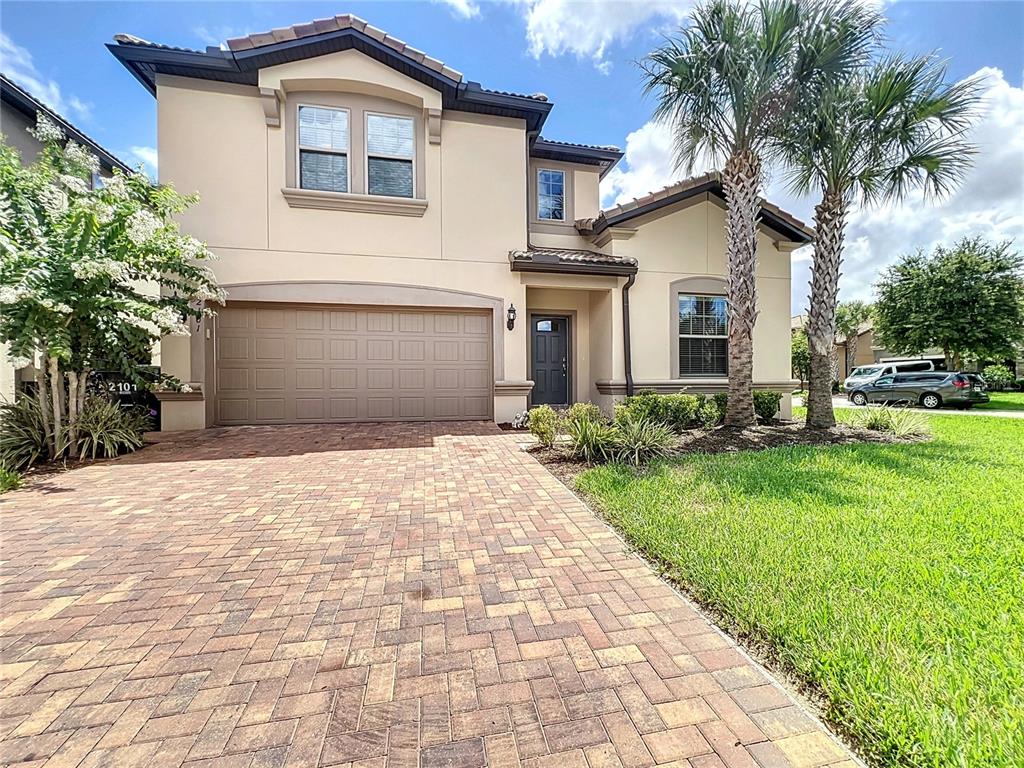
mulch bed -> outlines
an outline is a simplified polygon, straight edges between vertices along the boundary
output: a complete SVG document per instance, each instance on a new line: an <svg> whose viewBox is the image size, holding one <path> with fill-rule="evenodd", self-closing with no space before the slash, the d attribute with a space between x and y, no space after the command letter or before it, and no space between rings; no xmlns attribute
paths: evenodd
<svg viewBox="0 0 1024 768"><path fill-rule="evenodd" d="M681 435L677 455L700 453L711 454L764 450L770 448L792 446L819 446L870 443L896 443L919 442L919 439L900 439L890 434L842 424L830 429L809 429L801 422L780 422L739 429L721 426L710 430L692 430ZM568 456L564 449L556 445L553 449L534 446L525 449L563 483L572 488L576 477L591 466Z"/></svg>

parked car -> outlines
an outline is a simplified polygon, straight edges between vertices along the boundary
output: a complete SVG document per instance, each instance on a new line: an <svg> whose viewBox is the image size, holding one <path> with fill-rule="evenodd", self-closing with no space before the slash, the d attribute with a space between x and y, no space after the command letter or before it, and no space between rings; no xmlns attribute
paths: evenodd
<svg viewBox="0 0 1024 768"><path fill-rule="evenodd" d="M961 372L924 371L909 373L896 373L882 376L872 381L862 383L848 392L849 399L856 405L866 405L870 403L902 403L922 406L929 409L936 409L945 406L967 409L976 403L987 403L990 398L985 392L984 380L976 374Z"/></svg>
<svg viewBox="0 0 1024 768"><path fill-rule="evenodd" d="M934 371L934 362L927 360L908 361L881 363L859 366L853 370L844 382L844 389L848 392L862 384L873 381L883 376L892 375L899 373L906 373L930 371Z"/></svg>

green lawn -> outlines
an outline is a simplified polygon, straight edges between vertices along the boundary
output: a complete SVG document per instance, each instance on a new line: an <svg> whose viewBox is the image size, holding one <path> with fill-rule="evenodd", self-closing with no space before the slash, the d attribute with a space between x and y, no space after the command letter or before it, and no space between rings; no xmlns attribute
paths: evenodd
<svg viewBox="0 0 1024 768"><path fill-rule="evenodd" d="M975 405L974 409L1001 410L1024 410L1024 392L989 392L990 399L989 403Z"/></svg>
<svg viewBox="0 0 1024 768"><path fill-rule="evenodd" d="M641 476L615 464L587 470L576 482L637 547L662 564L702 602L715 608L735 630L773 649L777 659L825 695L828 719L847 731L873 764L944 767L1024 766L1024 421L995 418L929 415L936 439L921 444L781 448L761 452L691 456L657 465Z"/></svg>

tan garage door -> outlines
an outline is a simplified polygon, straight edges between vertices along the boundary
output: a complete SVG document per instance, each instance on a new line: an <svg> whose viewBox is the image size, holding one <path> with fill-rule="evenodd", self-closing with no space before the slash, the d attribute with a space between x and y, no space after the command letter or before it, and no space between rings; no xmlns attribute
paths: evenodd
<svg viewBox="0 0 1024 768"><path fill-rule="evenodd" d="M216 321L216 418L219 425L351 421L398 421L476 419L491 419L493 403L490 314L459 311L292 305L233 305L219 310Z"/></svg>

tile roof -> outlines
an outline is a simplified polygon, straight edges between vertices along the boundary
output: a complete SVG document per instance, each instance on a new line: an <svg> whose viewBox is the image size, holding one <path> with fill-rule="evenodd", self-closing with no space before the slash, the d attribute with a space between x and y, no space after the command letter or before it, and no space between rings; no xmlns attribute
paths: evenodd
<svg viewBox="0 0 1024 768"><path fill-rule="evenodd" d="M576 225L578 231L585 234L595 234L606 228L699 194L707 192L724 199L720 172L712 171L686 179L643 196L602 211L598 217L577 220ZM808 242L816 235L812 227L793 215L762 198L760 206L762 216L767 215L769 226L780 224L791 229L793 235L800 235L803 241Z"/></svg>
<svg viewBox="0 0 1024 768"><path fill-rule="evenodd" d="M93 139L85 134L68 120L13 81L6 74L0 73L0 98L29 118L34 121L37 113L42 112L61 127L67 137L89 149L99 158L102 167L109 171L116 168L126 173L131 172L131 168L116 156Z"/></svg>
<svg viewBox="0 0 1024 768"><path fill-rule="evenodd" d="M463 79L463 74L440 61L371 25L365 20L351 14L343 14L332 17L251 34L226 40L227 49L234 53L351 28L363 33L401 54L434 71L457 82Z"/></svg>
<svg viewBox="0 0 1024 768"><path fill-rule="evenodd" d="M538 140L549 144L563 146L563 147L579 149L599 150L613 152L621 152L621 149L615 145L594 145L554 140L541 136Z"/></svg>
<svg viewBox="0 0 1024 768"><path fill-rule="evenodd" d="M526 250L513 250L509 252L509 259L513 270L520 270L525 267L537 271L568 272L587 272L595 274L627 274L637 272L637 259L616 256L595 251L574 249L530 248Z"/></svg>

